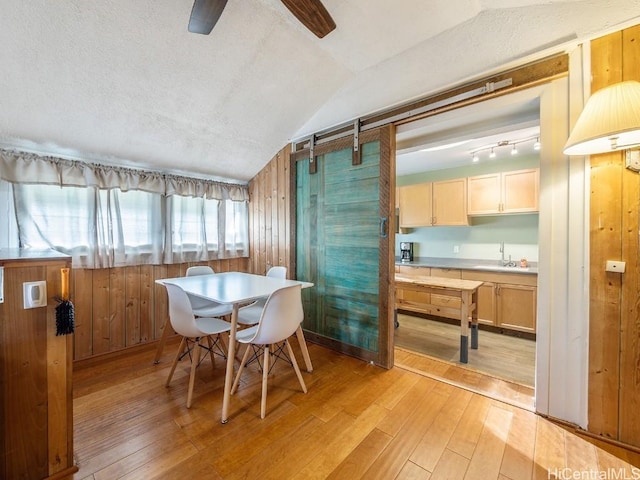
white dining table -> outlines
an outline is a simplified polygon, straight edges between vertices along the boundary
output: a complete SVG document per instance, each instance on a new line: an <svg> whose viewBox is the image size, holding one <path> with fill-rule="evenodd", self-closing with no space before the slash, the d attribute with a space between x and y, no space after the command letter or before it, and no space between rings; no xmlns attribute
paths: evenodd
<svg viewBox="0 0 640 480"><path fill-rule="evenodd" d="M292 285L301 284L302 288L312 287L314 283L265 276L240 272L226 272L206 275L160 279L155 281L160 284L169 283L181 287L186 293L222 304L232 305L231 328L229 335L228 349L221 420L223 424L227 423L236 349L236 337L238 313L240 306L261 298L266 297L278 289ZM301 326L299 326L296 333L308 372L312 372L312 366ZM168 323L164 327L163 336L167 330ZM160 353L161 346L165 342L161 341L159 348ZM156 364L159 357L157 352L156 357Z"/></svg>

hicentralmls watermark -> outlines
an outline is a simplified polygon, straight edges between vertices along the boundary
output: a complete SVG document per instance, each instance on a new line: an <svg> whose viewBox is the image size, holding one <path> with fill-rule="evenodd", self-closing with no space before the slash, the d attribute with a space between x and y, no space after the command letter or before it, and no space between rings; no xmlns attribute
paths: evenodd
<svg viewBox="0 0 640 480"><path fill-rule="evenodd" d="M630 469L620 468L609 468L602 470L595 470L591 469L583 470L578 470L567 467L565 468L556 468L548 469L548 479L567 480L631 480L640 479L640 468L632 467Z"/></svg>

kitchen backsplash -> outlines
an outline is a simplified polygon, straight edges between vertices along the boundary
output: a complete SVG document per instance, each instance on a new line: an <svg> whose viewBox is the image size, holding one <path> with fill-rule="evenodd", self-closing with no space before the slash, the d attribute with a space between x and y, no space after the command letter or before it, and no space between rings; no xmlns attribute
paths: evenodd
<svg viewBox="0 0 640 480"><path fill-rule="evenodd" d="M400 256L399 245L400 241L414 242L414 257L427 257L496 260L501 260L500 244L504 241L504 248L505 260L511 256L514 261L518 261L523 257L530 261L538 262L538 214L527 214L525 215L511 215L476 217L471 218L471 226L449 227L427 227L411 229L409 234L396 233L396 256Z"/></svg>

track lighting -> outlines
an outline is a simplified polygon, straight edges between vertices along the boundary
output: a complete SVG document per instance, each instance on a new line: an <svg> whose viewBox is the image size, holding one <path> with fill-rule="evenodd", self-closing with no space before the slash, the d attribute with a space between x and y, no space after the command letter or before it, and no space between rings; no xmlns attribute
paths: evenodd
<svg viewBox="0 0 640 480"><path fill-rule="evenodd" d="M538 136L515 140L503 140L496 143L483 146L470 152L472 160L475 164L480 161L480 154L488 151L488 158L495 159L500 148L505 147L511 147L510 152L512 156L518 155L518 145L533 142L532 147L534 151L539 151L541 147L539 136Z"/></svg>

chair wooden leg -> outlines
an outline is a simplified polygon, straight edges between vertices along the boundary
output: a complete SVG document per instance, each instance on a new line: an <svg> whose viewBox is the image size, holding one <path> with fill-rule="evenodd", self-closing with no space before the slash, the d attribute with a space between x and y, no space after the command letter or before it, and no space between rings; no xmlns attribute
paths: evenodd
<svg viewBox="0 0 640 480"><path fill-rule="evenodd" d="M292 364L301 386L304 393L307 393L307 389L300 370L298 365L292 348L288 340L285 340L285 342Z"/></svg>
<svg viewBox="0 0 640 480"><path fill-rule="evenodd" d="M306 342L302 328L301 324L296 330L296 334L298 341L303 357L306 366L307 372L311 373L313 371L313 367L308 350Z"/></svg>
<svg viewBox="0 0 640 480"><path fill-rule="evenodd" d="M187 403L187 408L191 408L193 389L195 381L195 372L199 362L201 353L201 348L199 345L199 339L195 339L195 345L193 350L191 370L188 390Z"/></svg>
<svg viewBox="0 0 640 480"><path fill-rule="evenodd" d="M231 394L235 393L237 389L241 375L243 371L251 349L249 345L247 343L247 347L244 354L242 359L235 379L231 389Z"/></svg>
<svg viewBox="0 0 640 480"><path fill-rule="evenodd" d="M166 383L166 386L169 386L171 380L177 365L177 363L181 355L186 342L185 336L184 338L183 336L179 347L174 358Z"/></svg>
<svg viewBox="0 0 640 480"><path fill-rule="evenodd" d="M267 387L267 383L269 368L270 346L266 344L264 349L263 366L262 390L261 407L261 418L264 419L266 414L266 407Z"/></svg>

